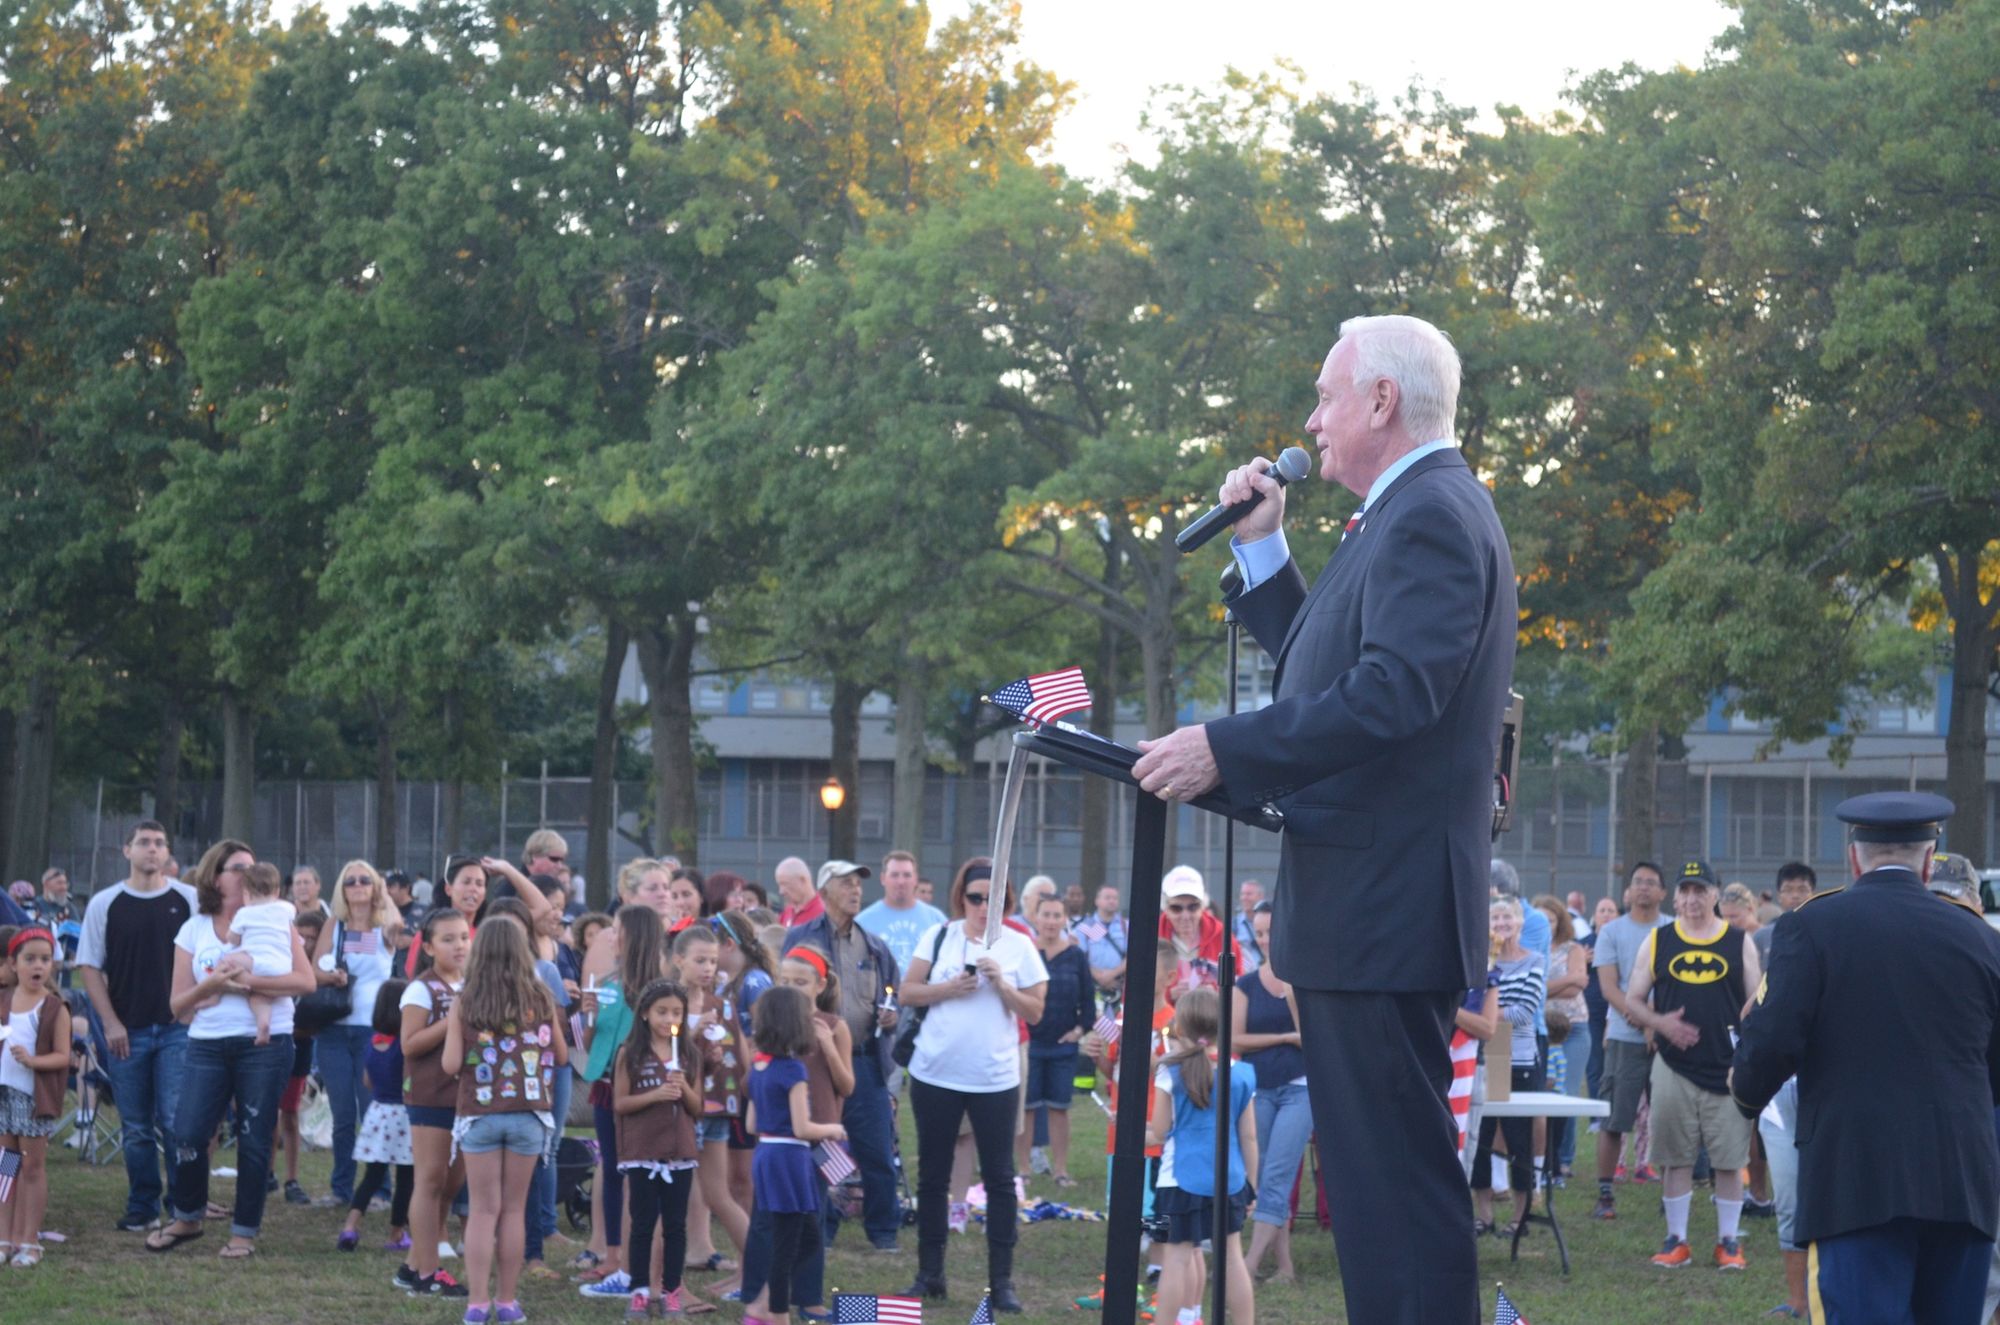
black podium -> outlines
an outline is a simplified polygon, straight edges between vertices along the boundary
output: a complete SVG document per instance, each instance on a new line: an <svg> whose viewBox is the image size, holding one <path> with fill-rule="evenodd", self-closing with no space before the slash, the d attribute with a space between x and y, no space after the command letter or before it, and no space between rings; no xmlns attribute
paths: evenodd
<svg viewBox="0 0 2000 1325"><path fill-rule="evenodd" d="M1064 723L1049 723L1014 734L1008 789L1018 795L1019 778L1013 774L1030 754L1135 788L1136 796L1130 866L1129 949L1118 1058L1119 1081L1125 1086L1114 1128L1114 1152L1103 1297L1104 1325L1136 1325L1143 1198L1146 1101L1149 1091L1150 1014L1155 994L1155 960L1158 946L1166 825L1170 807L1155 796L1138 792L1131 770L1139 752ZM1279 811L1264 805L1235 813L1224 798L1213 793L1186 803L1268 832L1282 831L1284 821ZM1226 1124L1218 1127L1217 1148L1230 1144ZM1014 818L1004 805L1000 823L1010 828Z"/></svg>

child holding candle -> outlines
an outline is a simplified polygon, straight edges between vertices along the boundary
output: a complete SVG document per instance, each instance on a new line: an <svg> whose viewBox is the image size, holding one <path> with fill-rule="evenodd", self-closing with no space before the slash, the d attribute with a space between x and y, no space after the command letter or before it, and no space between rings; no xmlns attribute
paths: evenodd
<svg viewBox="0 0 2000 1325"><path fill-rule="evenodd" d="M631 1216L628 1249L632 1290L626 1315L627 1320L680 1317L684 1308L681 1283L687 1251L688 1198L694 1187L700 1151L695 1126L704 1109L700 1086L684 1069L681 1044L687 1030L688 994L678 982L662 979L647 984L636 999L632 1029L616 1065L613 1108L617 1116L619 1167L628 1185ZM656 1297L649 1282L653 1233L657 1224L663 1241L660 1292Z"/></svg>

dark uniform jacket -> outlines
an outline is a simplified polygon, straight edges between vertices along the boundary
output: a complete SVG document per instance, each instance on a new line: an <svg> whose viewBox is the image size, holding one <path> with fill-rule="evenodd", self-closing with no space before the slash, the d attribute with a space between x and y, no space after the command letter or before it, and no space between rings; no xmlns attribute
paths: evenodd
<svg viewBox="0 0 2000 1325"><path fill-rule="evenodd" d="M1994 1130L1995 1091L2000 1091L2000 934L1962 908L1936 897L1908 870L1887 867L1864 875L1840 892L1820 896L1776 923L1766 992L1743 1025L1733 1063L1732 1091L1742 1112L1755 1117L1789 1076L1798 1075L1797 1146L1800 1152L1796 1240L1800 1245L1905 1217L1970 1225L1991 1239L2000 1220L2000 1148Z"/></svg>
<svg viewBox="0 0 2000 1325"><path fill-rule="evenodd" d="M1462 991L1484 982L1488 945L1488 888L1494 767L1516 644L1518 599L1511 556L1489 493L1455 449L1424 456L1389 485L1345 539L1309 593L1295 562L1229 603L1277 664L1272 705L1210 722L1206 729L1228 799L1239 808L1274 802L1285 814L1271 960L1284 979L1307 989L1382 992Z"/></svg>

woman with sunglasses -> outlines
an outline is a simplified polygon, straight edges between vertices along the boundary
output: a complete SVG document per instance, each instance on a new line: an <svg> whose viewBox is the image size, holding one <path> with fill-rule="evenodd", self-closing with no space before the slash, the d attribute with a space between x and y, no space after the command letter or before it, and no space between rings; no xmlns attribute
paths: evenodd
<svg viewBox="0 0 2000 1325"><path fill-rule="evenodd" d="M334 1121L330 1193L324 1204L345 1206L351 1201L356 1172L352 1154L358 1123L370 1100L362 1072L373 1029L374 1004L381 985L392 975L401 923L400 911L390 899L383 878L367 860L348 861L338 873L331 904L332 921L322 927L311 956L318 982L347 986L352 992L350 1012L339 1022L321 1029L315 1041L315 1057L326 1089Z"/></svg>
<svg viewBox="0 0 2000 1325"><path fill-rule="evenodd" d="M898 997L906 1007L924 1012L909 1071L919 1150L919 1269L908 1295L942 1299L947 1294L944 1268L951 1172L960 1121L969 1117L987 1195L988 1280L994 1311L1018 1313L1024 1308L1010 1281L1018 1227L1013 1152L1021 1082L1019 1022L1034 1024L1042 1016L1049 974L1032 941L1004 925L992 945L985 943L990 910L1006 914L1013 905L1012 887L996 888L988 859L979 856L961 865L949 896L952 920L921 935Z"/></svg>

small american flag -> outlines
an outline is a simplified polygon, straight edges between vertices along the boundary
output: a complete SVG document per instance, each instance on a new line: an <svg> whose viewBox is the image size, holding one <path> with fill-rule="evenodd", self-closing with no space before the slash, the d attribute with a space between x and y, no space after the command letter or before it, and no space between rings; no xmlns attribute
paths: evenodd
<svg viewBox="0 0 2000 1325"><path fill-rule="evenodd" d="M379 955L383 950L379 932L371 929L365 932L348 931L345 936L343 948L344 952L360 955Z"/></svg>
<svg viewBox="0 0 2000 1325"><path fill-rule="evenodd" d="M1114 1003L1106 1006L1093 1028L1094 1033L1105 1043L1108 1050L1119 1041L1121 1033L1120 1022L1121 1009L1119 1005Z"/></svg>
<svg viewBox="0 0 2000 1325"><path fill-rule="evenodd" d="M1077 923L1075 933L1086 942L1096 942L1104 940L1109 935L1109 928L1101 921L1093 916Z"/></svg>
<svg viewBox="0 0 2000 1325"><path fill-rule="evenodd" d="M822 1141L815 1146L815 1156L820 1172L830 1186L839 1186L858 1173L858 1168L844 1147L837 1143Z"/></svg>
<svg viewBox="0 0 2000 1325"><path fill-rule="evenodd" d="M990 1293L983 1296L968 1325L996 1325Z"/></svg>
<svg viewBox="0 0 2000 1325"><path fill-rule="evenodd" d="M22 1151L10 1149L0 1149L0 1204L4 1204L11 1199L13 1188L23 1160Z"/></svg>
<svg viewBox="0 0 2000 1325"><path fill-rule="evenodd" d="M1044 723L1091 705L1091 696L1081 668L1072 666L1055 672L1036 675L1012 682L1000 689L992 698L992 702L1028 721Z"/></svg>
<svg viewBox="0 0 2000 1325"><path fill-rule="evenodd" d="M1504 1288L1499 1288L1495 1317L1495 1325L1532 1325L1525 1316L1522 1316L1504 1292Z"/></svg>
<svg viewBox="0 0 2000 1325"><path fill-rule="evenodd" d="M922 1302L915 1297L863 1295L835 1293L834 1298L834 1325L922 1325Z"/></svg>

